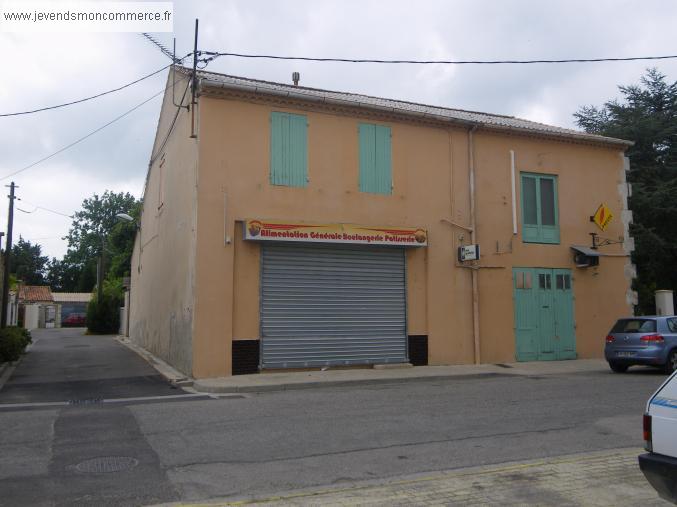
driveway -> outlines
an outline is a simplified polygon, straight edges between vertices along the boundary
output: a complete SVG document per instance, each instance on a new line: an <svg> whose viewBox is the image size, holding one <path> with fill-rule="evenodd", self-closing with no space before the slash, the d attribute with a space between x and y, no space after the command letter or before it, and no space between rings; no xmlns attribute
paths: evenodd
<svg viewBox="0 0 677 507"><path fill-rule="evenodd" d="M180 393L139 356L116 341L114 336L86 335L83 328L63 328L59 329L41 329L32 331L33 344L29 352L22 360L7 383L0 391L0 404L58 402L83 403L103 399L175 395Z"/></svg>

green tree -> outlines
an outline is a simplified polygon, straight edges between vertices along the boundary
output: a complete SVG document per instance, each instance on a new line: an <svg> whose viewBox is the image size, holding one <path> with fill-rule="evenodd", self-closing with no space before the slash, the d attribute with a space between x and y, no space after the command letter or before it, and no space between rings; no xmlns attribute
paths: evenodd
<svg viewBox="0 0 677 507"><path fill-rule="evenodd" d="M657 289L677 289L677 272L674 268L674 262L677 257L677 193L677 83L667 83L666 77L655 69L648 69L639 85L619 86L623 100L610 100L601 107L591 106L582 107L575 115L576 121L586 132L631 140L635 143L627 152L631 166L627 179L632 185L632 195L630 201L634 222L630 232L635 239L636 248L633 257L638 276L634 284L639 296L638 312L643 313L655 313L653 292Z"/></svg>
<svg viewBox="0 0 677 507"><path fill-rule="evenodd" d="M128 193L116 193L107 191L100 195L95 194L84 200L80 211L74 213L71 227L68 234L65 238L68 242L68 250L62 260L53 259L49 265L47 276L52 286L64 291L91 292L96 284L96 269L98 256L104 251L104 278L115 279L129 274L129 267L136 231L135 224L121 221L115 217L119 213L127 213L136 217L140 212L140 201Z"/></svg>
<svg viewBox="0 0 677 507"><path fill-rule="evenodd" d="M127 276L130 276L130 269L131 261L137 229L137 225L141 212L141 201L136 201L133 206L129 207L125 212L134 218L135 222L119 221L115 225L108 236L107 250L109 255L108 270L107 278L110 280Z"/></svg>
<svg viewBox="0 0 677 507"><path fill-rule="evenodd" d="M11 273L15 275L17 279L28 285L41 285L45 284L45 277L47 265L49 260L48 256L42 256L42 250L40 244L33 244L29 241L24 240L20 235L17 243L12 246L12 254L10 264Z"/></svg>
<svg viewBox="0 0 677 507"><path fill-rule="evenodd" d="M118 333L120 322L119 308L123 304L124 292L121 277L116 279L104 281L101 301L96 294L88 305L86 320L89 332L97 334L109 334Z"/></svg>
<svg viewBox="0 0 677 507"><path fill-rule="evenodd" d="M96 195L83 201L81 210L74 213L72 225L67 237L69 251L77 252L83 257L96 257L106 245L109 235L120 222L115 215L119 213L127 213L137 208L138 200L129 193L117 193L106 191L102 196Z"/></svg>
<svg viewBox="0 0 677 507"><path fill-rule="evenodd" d="M86 288L80 291L79 283L82 277L83 270L82 267L69 262L66 257L62 261L52 257L47 269L46 281L54 292L90 292L92 287Z"/></svg>

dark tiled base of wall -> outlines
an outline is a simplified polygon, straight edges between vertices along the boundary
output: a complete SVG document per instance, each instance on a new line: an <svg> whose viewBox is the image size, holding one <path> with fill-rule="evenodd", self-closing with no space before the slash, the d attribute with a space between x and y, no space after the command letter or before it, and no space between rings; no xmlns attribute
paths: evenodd
<svg viewBox="0 0 677 507"><path fill-rule="evenodd" d="M237 340L232 342L232 375L238 375L259 373L259 340ZM415 366L423 366L428 364L428 337L425 335L412 335L408 337L409 357L411 363Z"/></svg>
<svg viewBox="0 0 677 507"><path fill-rule="evenodd" d="M428 335L411 335L408 337L409 359L411 364L415 366L423 366L428 365Z"/></svg>
<svg viewBox="0 0 677 507"><path fill-rule="evenodd" d="M232 375L238 375L259 373L259 340L237 340L232 342Z"/></svg>

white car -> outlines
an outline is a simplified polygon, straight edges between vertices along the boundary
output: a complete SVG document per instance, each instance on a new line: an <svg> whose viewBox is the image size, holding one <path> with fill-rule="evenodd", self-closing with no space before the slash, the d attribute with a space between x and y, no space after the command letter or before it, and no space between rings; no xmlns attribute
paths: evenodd
<svg viewBox="0 0 677 507"><path fill-rule="evenodd" d="M645 448L649 452L639 456L639 465L646 478L662 498L677 504L677 371L666 380L648 401L643 421Z"/></svg>

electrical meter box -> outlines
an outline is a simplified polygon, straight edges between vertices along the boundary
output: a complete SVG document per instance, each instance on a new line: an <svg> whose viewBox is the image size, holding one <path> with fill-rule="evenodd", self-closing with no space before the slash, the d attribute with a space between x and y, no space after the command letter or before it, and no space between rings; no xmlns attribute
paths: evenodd
<svg viewBox="0 0 677 507"><path fill-rule="evenodd" d="M477 243L473 245L463 245L458 248L458 260L461 262L479 260L480 256L480 247Z"/></svg>

